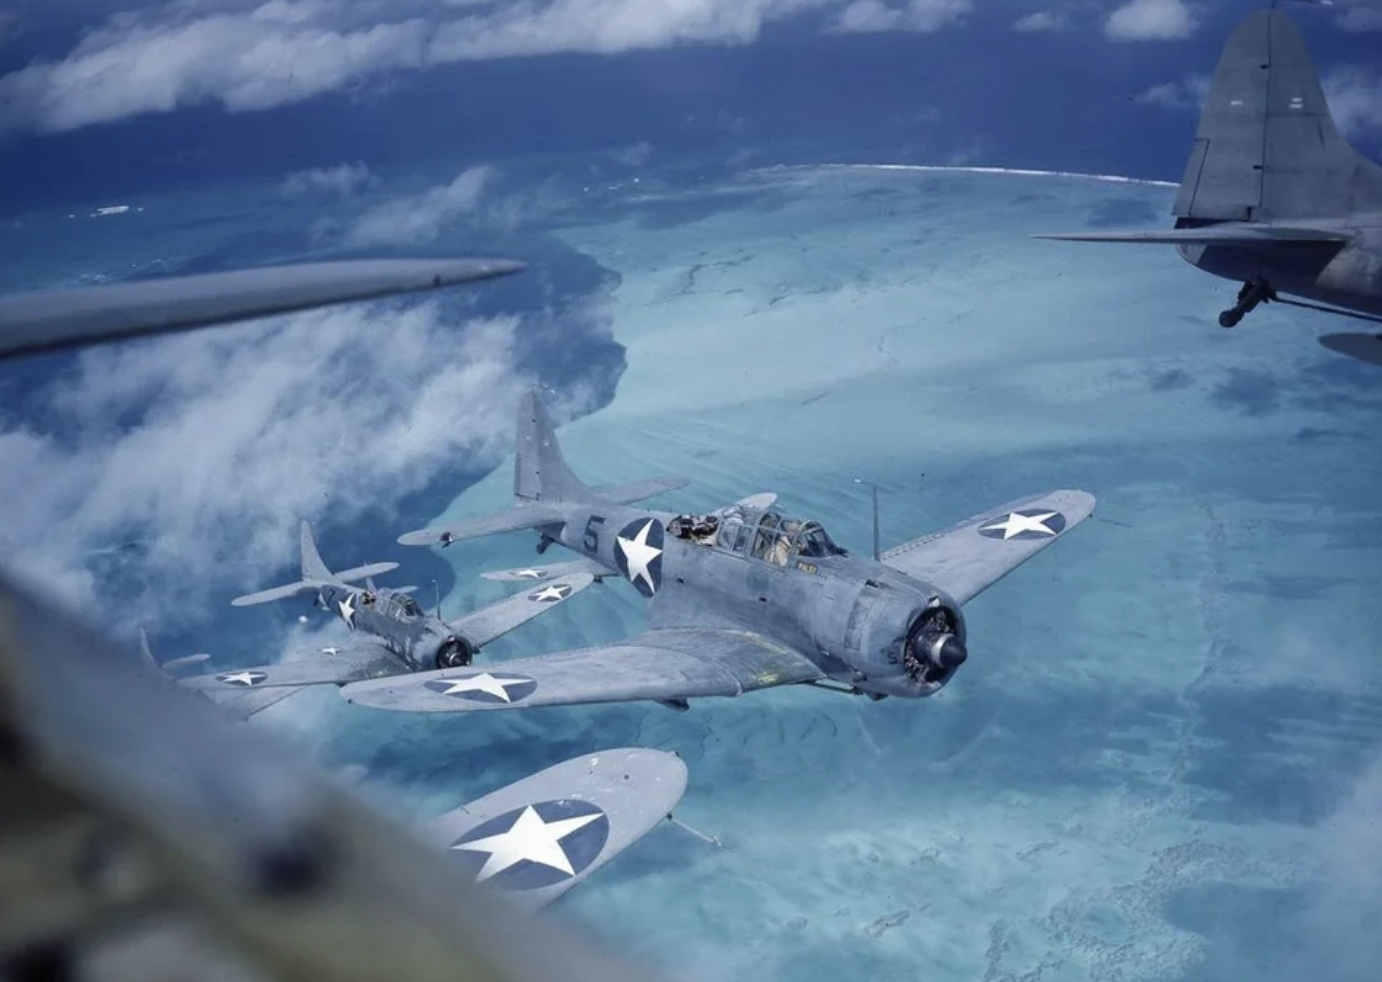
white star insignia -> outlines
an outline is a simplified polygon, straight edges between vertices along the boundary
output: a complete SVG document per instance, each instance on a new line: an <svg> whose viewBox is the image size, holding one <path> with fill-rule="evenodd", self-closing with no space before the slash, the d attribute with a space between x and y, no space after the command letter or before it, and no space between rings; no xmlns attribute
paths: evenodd
<svg viewBox="0 0 1382 982"><path fill-rule="evenodd" d="M355 611L354 604L356 596L352 593L347 593L344 600L338 601L338 606L340 615L347 625L353 630L355 626L353 622Z"/></svg>
<svg viewBox="0 0 1382 982"><path fill-rule="evenodd" d="M628 575L630 582L635 582L641 576L649 587L650 592L656 592L657 585L653 580L649 567L650 563L662 554L662 550L647 544L647 538L654 521L649 518L633 539L617 536L617 541L627 561Z"/></svg>
<svg viewBox="0 0 1382 982"><path fill-rule="evenodd" d="M570 875L575 872L559 840L602 817L597 813L546 823L532 806L527 806L508 831L466 843L453 844L452 850L476 851L490 854L475 879L478 884L525 860L553 868Z"/></svg>
<svg viewBox="0 0 1382 982"><path fill-rule="evenodd" d="M220 681L226 684L233 684L246 686L250 686L266 677L264 673L243 670L238 672L225 674L219 677Z"/></svg>
<svg viewBox="0 0 1382 982"><path fill-rule="evenodd" d="M437 690L443 695L454 695L469 692L486 692L506 702L512 702L507 691L507 687L530 683L531 679L516 677L499 678L487 672L472 677L457 679L441 679L437 681L447 684L446 690Z"/></svg>
<svg viewBox="0 0 1382 982"><path fill-rule="evenodd" d="M537 602L543 602L558 601L564 599L570 591L570 588L566 586L550 586L530 596L530 600Z"/></svg>
<svg viewBox="0 0 1382 982"><path fill-rule="evenodd" d="M1017 535L1028 531L1053 536L1057 534L1055 530L1048 527L1045 523L1059 513L1050 511L1041 514L1030 516L1024 516L1017 513L1009 513L1004 520L991 523L982 527L980 531L992 531L1003 530L1003 537L1005 541Z"/></svg>
<svg viewBox="0 0 1382 982"><path fill-rule="evenodd" d="M518 578L533 579L540 579L544 577L545 572L537 569L525 569L516 571L513 575Z"/></svg>

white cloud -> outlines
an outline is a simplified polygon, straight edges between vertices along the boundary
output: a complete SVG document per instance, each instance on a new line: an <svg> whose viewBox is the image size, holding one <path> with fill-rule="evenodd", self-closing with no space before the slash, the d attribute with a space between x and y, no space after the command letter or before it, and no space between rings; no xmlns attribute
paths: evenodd
<svg viewBox="0 0 1382 982"><path fill-rule="evenodd" d="M312 194L333 194L343 198L348 198L376 183L374 176L364 164L359 162L351 164L343 163L333 167L302 171L287 175L280 187L281 193L288 197L300 197Z"/></svg>
<svg viewBox="0 0 1382 982"><path fill-rule="evenodd" d="M387 75L453 62L568 52L607 54L688 44L750 44L768 24L811 14L828 29L933 31L958 21L972 8L972 0L730 0L521 0L508 3L422 0L171 0L139 11L116 13L87 35L61 60L40 60L0 78L0 127L58 131L202 104L218 104L232 112L261 110L368 83L372 87L387 84Z"/></svg>
<svg viewBox="0 0 1382 982"><path fill-rule="evenodd" d="M839 16L836 27L841 32L882 32L902 30L921 32L933 32L958 21L973 8L970 0L911 0L899 6L892 6L877 0L854 0Z"/></svg>
<svg viewBox="0 0 1382 982"><path fill-rule="evenodd" d="M1375 70L1354 66L1345 66L1329 71L1321 81L1333 117L1341 133L1350 138L1362 136L1382 137L1382 74Z"/></svg>
<svg viewBox="0 0 1382 982"><path fill-rule="evenodd" d="M1131 0L1113 11L1106 20L1104 28L1105 35L1112 40L1121 41L1164 40L1185 38L1194 32L1198 24L1189 7L1181 0Z"/></svg>
<svg viewBox="0 0 1382 982"><path fill-rule="evenodd" d="M1193 110L1198 112L1204 105L1212 81L1209 75L1191 73L1180 81L1168 83L1151 87L1136 97L1136 102L1181 110Z"/></svg>
<svg viewBox="0 0 1382 982"><path fill-rule="evenodd" d="M349 519L374 506L386 508L457 462L496 464L511 432L511 412L526 379L516 369L515 320L476 321L460 329L436 301L414 306L362 306L312 313L202 334L84 352L74 369L26 407L27 423L0 428L0 496L9 509L0 531L0 552L83 606L127 621L179 611L191 617L211 592L248 586L266 569L295 558L297 522L303 518ZM146 545L139 572L149 599L111 611L86 566L92 550L129 541ZM131 425L130 406L144 406Z"/></svg>
<svg viewBox="0 0 1382 982"><path fill-rule="evenodd" d="M1064 29L1066 25L1064 16L1053 11L1043 10L1022 17L1015 21L1013 25L1014 29L1021 32L1054 32Z"/></svg>
<svg viewBox="0 0 1382 982"><path fill-rule="evenodd" d="M447 226L475 212L480 203L483 192L494 176L493 168L483 165L464 170L451 182L417 194L398 197L373 208L358 221L350 233L350 240L356 245L397 244L415 244L432 240Z"/></svg>

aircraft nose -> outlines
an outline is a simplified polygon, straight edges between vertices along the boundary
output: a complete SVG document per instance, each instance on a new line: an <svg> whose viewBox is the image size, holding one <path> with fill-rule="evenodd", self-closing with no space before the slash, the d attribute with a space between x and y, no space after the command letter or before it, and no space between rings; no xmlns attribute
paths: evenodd
<svg viewBox="0 0 1382 982"><path fill-rule="evenodd" d="M933 648L933 657L940 668L950 670L957 668L967 660L968 655L966 647L963 642L953 635L947 635Z"/></svg>

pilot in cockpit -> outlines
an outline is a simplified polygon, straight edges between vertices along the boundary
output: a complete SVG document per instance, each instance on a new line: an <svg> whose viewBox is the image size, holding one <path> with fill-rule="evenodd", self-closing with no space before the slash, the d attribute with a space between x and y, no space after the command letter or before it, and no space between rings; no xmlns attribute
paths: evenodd
<svg viewBox="0 0 1382 982"><path fill-rule="evenodd" d="M787 564L794 537L802 528L801 522L793 519L784 519L779 527L777 538L770 556L770 561L776 565L783 566Z"/></svg>

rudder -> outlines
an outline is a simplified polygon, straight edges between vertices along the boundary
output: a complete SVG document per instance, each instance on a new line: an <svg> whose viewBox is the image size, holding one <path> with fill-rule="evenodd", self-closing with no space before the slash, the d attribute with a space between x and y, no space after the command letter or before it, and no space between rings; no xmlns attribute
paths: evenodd
<svg viewBox="0 0 1382 982"><path fill-rule="evenodd" d="M589 490L570 470L565 461L552 422L533 388L524 394L518 410L514 474L514 498L525 501L558 501L589 496Z"/></svg>
<svg viewBox="0 0 1382 982"><path fill-rule="evenodd" d="M1362 156L1338 133L1300 30L1280 11L1270 10L1253 13L1240 24L1224 46L1197 130L1195 140L1173 210L1179 228L1221 221L1274 221L1342 216L1382 206L1382 170Z"/></svg>

